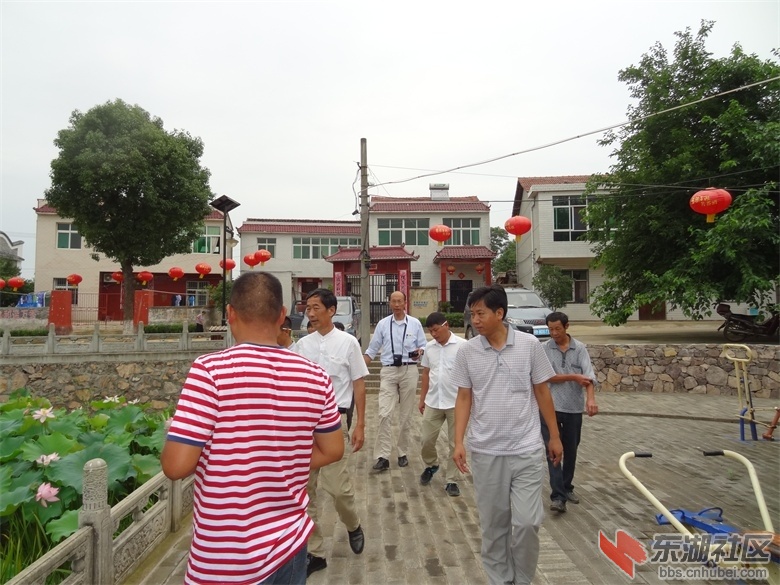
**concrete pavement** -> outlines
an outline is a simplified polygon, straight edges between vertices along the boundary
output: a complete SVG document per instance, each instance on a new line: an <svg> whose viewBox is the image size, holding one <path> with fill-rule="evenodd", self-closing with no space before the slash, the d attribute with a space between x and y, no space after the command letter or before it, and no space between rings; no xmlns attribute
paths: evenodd
<svg viewBox="0 0 780 585"><path fill-rule="evenodd" d="M584 584L622 584L630 581L598 551L598 530L614 538L615 530L623 529L647 544L657 532L671 532L655 525L653 506L621 475L616 461L624 451L653 451L654 458L632 460L630 470L667 506L696 509L721 505L728 523L746 528L760 528L762 522L745 468L732 460L702 457L701 449L731 449L748 457L756 467L776 530L780 523L780 442L740 442L735 416L738 410L737 397L725 396L638 393L632 394L598 393L601 415L585 420L575 483L581 504L569 504L567 514L547 513L540 533L542 546L535 585ZM462 495L453 499L445 493L441 469L428 487L418 484L423 465L418 450L408 453L410 465L398 469L394 452L389 472L374 473L372 447L376 425L376 395L368 395L368 446L351 457L358 503L367 542L363 554L356 557L349 549L346 530L339 522L326 494L321 494L322 526L328 552L328 568L309 577L308 584L483 584L487 582L480 562L480 531L471 478L466 476L460 484ZM188 525L162 545L157 556L148 560L126 583L130 585L182 585L190 530ZM660 584L656 565L639 566L635 583ZM773 407L776 401L756 399L755 406ZM416 419L413 444L419 444L419 415ZM447 457L443 439L438 445L442 459Z"/></svg>

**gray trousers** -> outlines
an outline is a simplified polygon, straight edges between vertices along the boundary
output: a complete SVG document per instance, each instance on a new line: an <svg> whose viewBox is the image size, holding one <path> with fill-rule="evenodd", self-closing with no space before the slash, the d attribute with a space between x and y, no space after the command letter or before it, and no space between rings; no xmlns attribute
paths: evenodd
<svg viewBox="0 0 780 585"><path fill-rule="evenodd" d="M544 453L540 450L531 454L512 456L496 456L470 452L471 465L482 534L482 562L490 585L502 585L506 584L529 585L535 575L539 552L539 542L538 531L544 516L541 494L544 470Z"/></svg>

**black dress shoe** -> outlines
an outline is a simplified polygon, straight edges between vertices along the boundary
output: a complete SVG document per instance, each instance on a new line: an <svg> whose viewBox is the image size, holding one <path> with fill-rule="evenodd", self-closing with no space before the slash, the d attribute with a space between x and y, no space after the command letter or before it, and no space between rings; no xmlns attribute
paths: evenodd
<svg viewBox="0 0 780 585"><path fill-rule="evenodd" d="M398 457L398 466L400 467L404 467L408 466L408 459L406 455Z"/></svg>
<svg viewBox="0 0 780 585"><path fill-rule="evenodd" d="M327 563L326 559L309 554L307 554L307 577L313 573L317 571L325 569L327 567Z"/></svg>
<svg viewBox="0 0 780 585"><path fill-rule="evenodd" d="M445 485L445 490L448 495L452 497L456 497L460 496L460 492L459 488L456 483L449 483Z"/></svg>
<svg viewBox="0 0 780 585"><path fill-rule="evenodd" d="M349 544L353 553L358 554L362 553L364 546L365 539L364 538L364 534L360 525L353 531L348 531Z"/></svg>
<svg viewBox="0 0 780 585"><path fill-rule="evenodd" d="M430 484L433 476L439 468L439 466L429 466L431 467L426 467L420 477L420 481L421 485L426 485Z"/></svg>
<svg viewBox="0 0 780 585"><path fill-rule="evenodd" d="M388 470L389 468L389 460L385 459L386 458L379 457L373 467L373 469L377 471L381 471Z"/></svg>

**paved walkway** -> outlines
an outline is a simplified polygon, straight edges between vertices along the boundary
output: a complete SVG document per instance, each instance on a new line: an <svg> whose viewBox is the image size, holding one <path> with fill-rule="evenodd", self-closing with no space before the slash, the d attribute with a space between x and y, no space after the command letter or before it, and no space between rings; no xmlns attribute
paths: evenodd
<svg viewBox="0 0 780 585"><path fill-rule="evenodd" d="M602 530L612 538L617 529L623 529L646 543L662 530L654 522L654 509L618 470L618 459L624 451L652 451L653 459L634 459L629 468L666 506L696 509L721 505L728 523L746 528L761 528L761 520L746 470L734 460L702 457L702 449L731 449L748 457L755 465L776 530L780 527L780 442L740 442L735 416L738 409L736 397L669 394L597 394L602 414L585 421L575 481L581 504L569 506L567 514L547 513L541 531L541 552L535 585L624 584L630 581L598 551L598 530ZM410 466L398 469L393 455L390 471L379 474L371 472L373 431L376 427L376 395L369 395L368 408L369 447L351 456L360 511L367 541L363 555L355 556L349 549L346 530L338 521L326 494L322 494L322 525L328 551L328 568L309 577L308 584L486 584L480 560L480 531L470 476L460 483L462 497L449 498L444 491L441 470L429 486L420 486L418 479L424 466L418 452L409 452ZM137 571L127 585L182 585L190 530L188 525L160 547L160 552ZM661 584L655 565L640 566L634 583ZM756 400L756 406L774 406L776 401ZM416 425L414 445L418 443L420 429ZM439 451L444 456L446 448L442 440Z"/></svg>

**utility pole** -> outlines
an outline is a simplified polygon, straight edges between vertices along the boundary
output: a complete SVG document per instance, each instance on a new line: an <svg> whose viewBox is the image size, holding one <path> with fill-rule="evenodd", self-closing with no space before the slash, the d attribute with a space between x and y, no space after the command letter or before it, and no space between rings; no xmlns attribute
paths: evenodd
<svg viewBox="0 0 780 585"><path fill-rule="evenodd" d="M367 348L370 340L370 327L371 293L369 277L370 258L369 253L369 229L368 206L368 181L367 158L367 142L365 138L361 138L360 171L361 184L360 199L361 239L360 272L361 313L360 330L361 345L364 352Z"/></svg>

